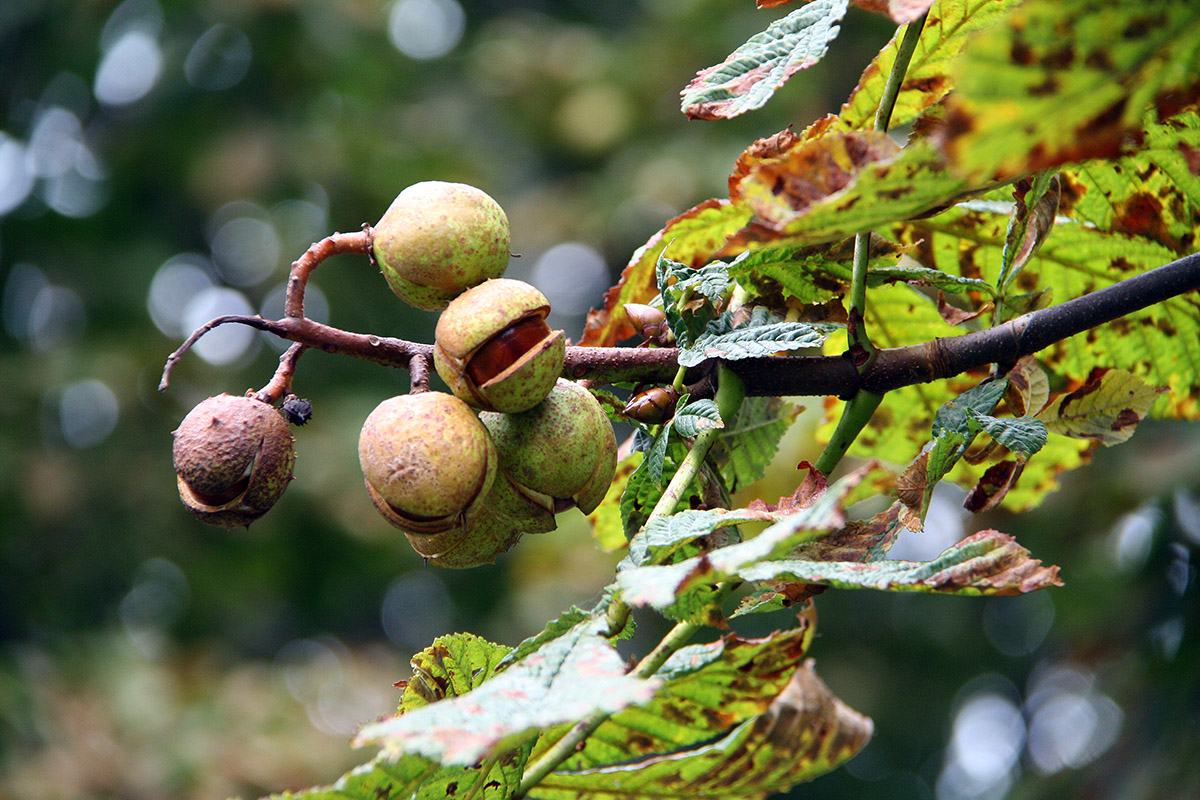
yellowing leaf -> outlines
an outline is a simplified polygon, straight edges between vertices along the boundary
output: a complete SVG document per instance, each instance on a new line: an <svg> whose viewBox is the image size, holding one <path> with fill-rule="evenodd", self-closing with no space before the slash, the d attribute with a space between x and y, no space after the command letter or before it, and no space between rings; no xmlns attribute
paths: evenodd
<svg viewBox="0 0 1200 800"><path fill-rule="evenodd" d="M907 125L914 121L929 107L940 100L953 86L949 71L955 59L969 40L970 34L993 24L1019 0L974 0L934 3L926 1L903 4L908 6L929 8L929 13L905 75L891 118L892 126ZM877 109L904 32L901 28L866 69L838 116L838 126L859 130L872 127ZM893 18L898 22L909 22L921 12L908 9L900 16L895 16L895 3L882 2L877 5L893 6Z"/></svg>
<svg viewBox="0 0 1200 800"><path fill-rule="evenodd" d="M1047 430L1075 438L1094 440L1106 445L1113 445L1127 440L1159 395L1166 391L1166 387L1152 387L1127 371L1096 369L1078 389L1054 398L1038 416L1046 425Z"/></svg>
<svg viewBox="0 0 1200 800"><path fill-rule="evenodd" d="M593 800L597 798L694 798L698 800L760 800L835 769L865 747L873 731L871 720L844 705L816 675L811 660L805 662L765 713L743 723L718 741L690 749L643 759L626 764L552 773L539 785L535 795L546 800Z"/></svg>
<svg viewBox="0 0 1200 800"><path fill-rule="evenodd" d="M1159 0L1123 3L1106 0L1027 0L1005 16L1002 23L974 37L953 68L956 91L947 98L948 114L938 136L956 169L975 179L1009 179L1064 163L1119 155L1124 137L1140 130L1146 109L1155 108L1164 119L1194 100L1200 92L1200 73L1196 61L1200 48L1200 17L1192 0Z"/></svg>

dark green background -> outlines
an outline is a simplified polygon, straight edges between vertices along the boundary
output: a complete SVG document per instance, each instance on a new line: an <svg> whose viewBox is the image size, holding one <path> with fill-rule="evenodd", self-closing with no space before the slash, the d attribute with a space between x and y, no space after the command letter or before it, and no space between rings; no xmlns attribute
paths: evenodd
<svg viewBox="0 0 1200 800"><path fill-rule="evenodd" d="M278 351L264 345L229 367L187 356L165 396L155 391L162 362L179 340L160 332L147 312L147 291L160 266L181 252L209 257L215 229L235 210L271 224L281 245L269 279L240 289L255 309L313 238L376 221L400 188L421 179L464 180L491 192L510 214L518 276L554 245L579 241L601 254L613 275L666 218L724 189L734 158L750 141L834 110L891 31L888 21L852 9L826 61L793 79L765 109L729 123L690 122L678 111L678 92L697 70L715 63L780 12L756 12L750 1L466 2L464 38L446 56L410 59L388 41L388 5L367 0L332 5L301 0L87 3L22 0L0 6L0 147L30 174L28 197L0 219L0 281L5 303L0 342L0 796L128 798L248 796L327 780L365 756L346 745L354 725L392 709L409 654L439 634L462 629L514 644L572 602L590 602L611 574L615 558L597 553L578 514L564 515L558 534L529 538L497 565L461 573L425 567L375 514L361 488L354 447L360 422L378 401L405 388L407 374L313 352L302 360L295 389L314 403L315 419L297 434L297 480L277 507L247 533L205 528L186 515L175 495L168 434L191 406L207 395L260 387L270 377ZM876 719L876 739L850 767L796 790L795 797L1200 797L1196 560L1200 539L1200 445L1191 427L1146 423L1132 443L1102 454L1034 515L966 522L1013 533L1041 559L1061 565L1067 586L1030 598L986 600L830 592L817 599L821 627L812 653L825 680L851 705ZM342 257L323 264L313 281L328 299L330 322L349 329L430 341L433 316L402 307L364 258ZM99 103L95 92L103 61L130 34L158 49L162 70L145 96L124 104ZM1020 739L1022 730L1085 729L1091 719L1097 738L1056 760L1043 738ZM995 779L966 789L951 778L956 717L978 773ZM1007 710L1017 729L1005 738L982 713L972 735L963 734L962 706ZM216 26L227 46L197 70L198 40ZM49 113L57 114L59 139L36 134ZM812 444L800 441L783 460L812 457ZM105 434L105 402L115 402L115 425ZM559 319L577 338L581 319ZM642 649L657 625L643 621ZM81 393L101 408L72 406Z"/></svg>

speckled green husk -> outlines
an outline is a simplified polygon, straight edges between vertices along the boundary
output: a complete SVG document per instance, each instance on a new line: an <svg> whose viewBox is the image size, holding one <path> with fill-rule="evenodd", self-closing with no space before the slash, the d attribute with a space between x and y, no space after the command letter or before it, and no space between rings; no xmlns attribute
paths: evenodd
<svg viewBox="0 0 1200 800"><path fill-rule="evenodd" d="M586 389L571 381L559 379L548 396L534 408L519 414L481 413L480 418L491 434L499 455L501 467L518 484L557 499L573 501L586 514L598 506L613 478L616 462L616 442L612 427L598 402Z"/></svg>
<svg viewBox="0 0 1200 800"><path fill-rule="evenodd" d="M429 181L412 185L400 192L372 231L372 253L393 292L411 305L426 310L439 310L468 288L503 274L510 258L510 235L507 217L495 200L481 190L466 184Z"/></svg>
<svg viewBox="0 0 1200 800"><path fill-rule="evenodd" d="M181 500L191 514L206 523L227 528L246 526L266 513L282 495L291 479L295 458L293 440L286 422L272 406L249 397L223 394L203 401L186 416L174 433L173 458Z"/></svg>
<svg viewBox="0 0 1200 800"><path fill-rule="evenodd" d="M494 480L497 458L491 439L471 409L459 399L439 391L393 397L380 403L363 424L359 440L360 464L367 483L395 514L432 528L452 526L454 518L469 514L483 502Z"/></svg>
<svg viewBox="0 0 1200 800"><path fill-rule="evenodd" d="M509 279L495 279L473 288L456 298L440 316L435 332L434 362L436 371L456 395L477 408L508 413L517 413L528 410L545 398L561 374L565 360L565 334L561 331L552 331L548 337L482 386L475 386L465 371L469 362L488 341L521 320L536 315L544 317L549 311L549 302L541 292L525 282Z"/></svg>
<svg viewBox="0 0 1200 800"><path fill-rule="evenodd" d="M441 567L463 569L494 562L497 556L511 548L520 538L523 532L508 520L493 513L485 508L468 520L464 530L464 535L452 545L433 555L426 556L429 563ZM416 536L408 534L409 541L417 548Z"/></svg>

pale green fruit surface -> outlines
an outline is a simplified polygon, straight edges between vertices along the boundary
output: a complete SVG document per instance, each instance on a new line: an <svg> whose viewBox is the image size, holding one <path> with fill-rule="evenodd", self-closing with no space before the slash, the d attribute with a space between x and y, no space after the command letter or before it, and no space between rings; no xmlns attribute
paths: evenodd
<svg viewBox="0 0 1200 800"><path fill-rule="evenodd" d="M436 181L416 183L401 191L372 230L372 254L393 292L411 305L426 310L439 310L468 288L503 274L509 261L511 241L507 216L495 200L481 190L465 184Z"/></svg>

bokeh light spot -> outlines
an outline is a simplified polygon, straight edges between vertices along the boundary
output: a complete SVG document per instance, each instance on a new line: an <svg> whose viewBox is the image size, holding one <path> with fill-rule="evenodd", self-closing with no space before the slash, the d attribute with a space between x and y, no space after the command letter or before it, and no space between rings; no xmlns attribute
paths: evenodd
<svg viewBox="0 0 1200 800"><path fill-rule="evenodd" d="M179 338L191 332L183 326L183 313L188 301L204 290L212 287L214 283L210 273L212 268L210 262L198 253L183 253L172 257L160 266L151 282L147 295L147 310L156 327L168 337Z"/></svg>
<svg viewBox="0 0 1200 800"><path fill-rule="evenodd" d="M105 53L97 70L93 90L98 101L104 105L121 106L136 102L149 93L156 83L162 71L163 57L156 38L144 30L135 29L124 32Z"/></svg>
<svg viewBox="0 0 1200 800"><path fill-rule="evenodd" d="M531 280L549 299L553 314L574 317L584 316L594 305L598 305L609 285L609 270L603 257L594 247L578 242L566 242L553 247L540 256L532 269Z"/></svg>
<svg viewBox="0 0 1200 800"><path fill-rule="evenodd" d="M34 183L34 176L27 166L27 148L19 141L0 131L0 215L7 214L21 205L32 190Z"/></svg>
<svg viewBox="0 0 1200 800"><path fill-rule="evenodd" d="M455 0L397 0L390 9L388 21L388 33L391 43L403 54L413 59L426 60L441 57L452 51L461 40L465 27L465 16L462 6Z"/></svg>
<svg viewBox="0 0 1200 800"><path fill-rule="evenodd" d="M63 439L71 448L86 449L103 442L113 431L118 419L119 407L116 397L106 384L98 380L88 379L71 384L62 391L59 400L59 423Z"/></svg>
<svg viewBox="0 0 1200 800"><path fill-rule="evenodd" d="M254 286L267 279L279 264L282 244L271 222L257 216L239 216L218 225L210 243L214 263L218 273L223 280L232 285L242 287Z"/></svg>
<svg viewBox="0 0 1200 800"><path fill-rule="evenodd" d="M434 638L447 632L451 625L453 604L443 583L440 579L428 572L415 572L403 575L395 580L388 589L381 605L381 620L384 631L389 639L399 647L415 652L423 648Z"/></svg>
<svg viewBox="0 0 1200 800"><path fill-rule="evenodd" d="M248 72L252 57L252 47L249 39L241 30L222 24L216 24L204 32L191 47L184 62L184 71L187 81L196 88L211 91L217 91L233 87L243 79Z"/></svg>
<svg viewBox="0 0 1200 800"><path fill-rule="evenodd" d="M211 287L200 292L184 307L183 324L185 330L194 330L216 317L226 315L250 315L254 313L252 305L241 292L227 287ZM224 365L232 363L246 355L257 341L253 329L242 325L228 324L211 330L194 345L191 351L212 365Z"/></svg>

